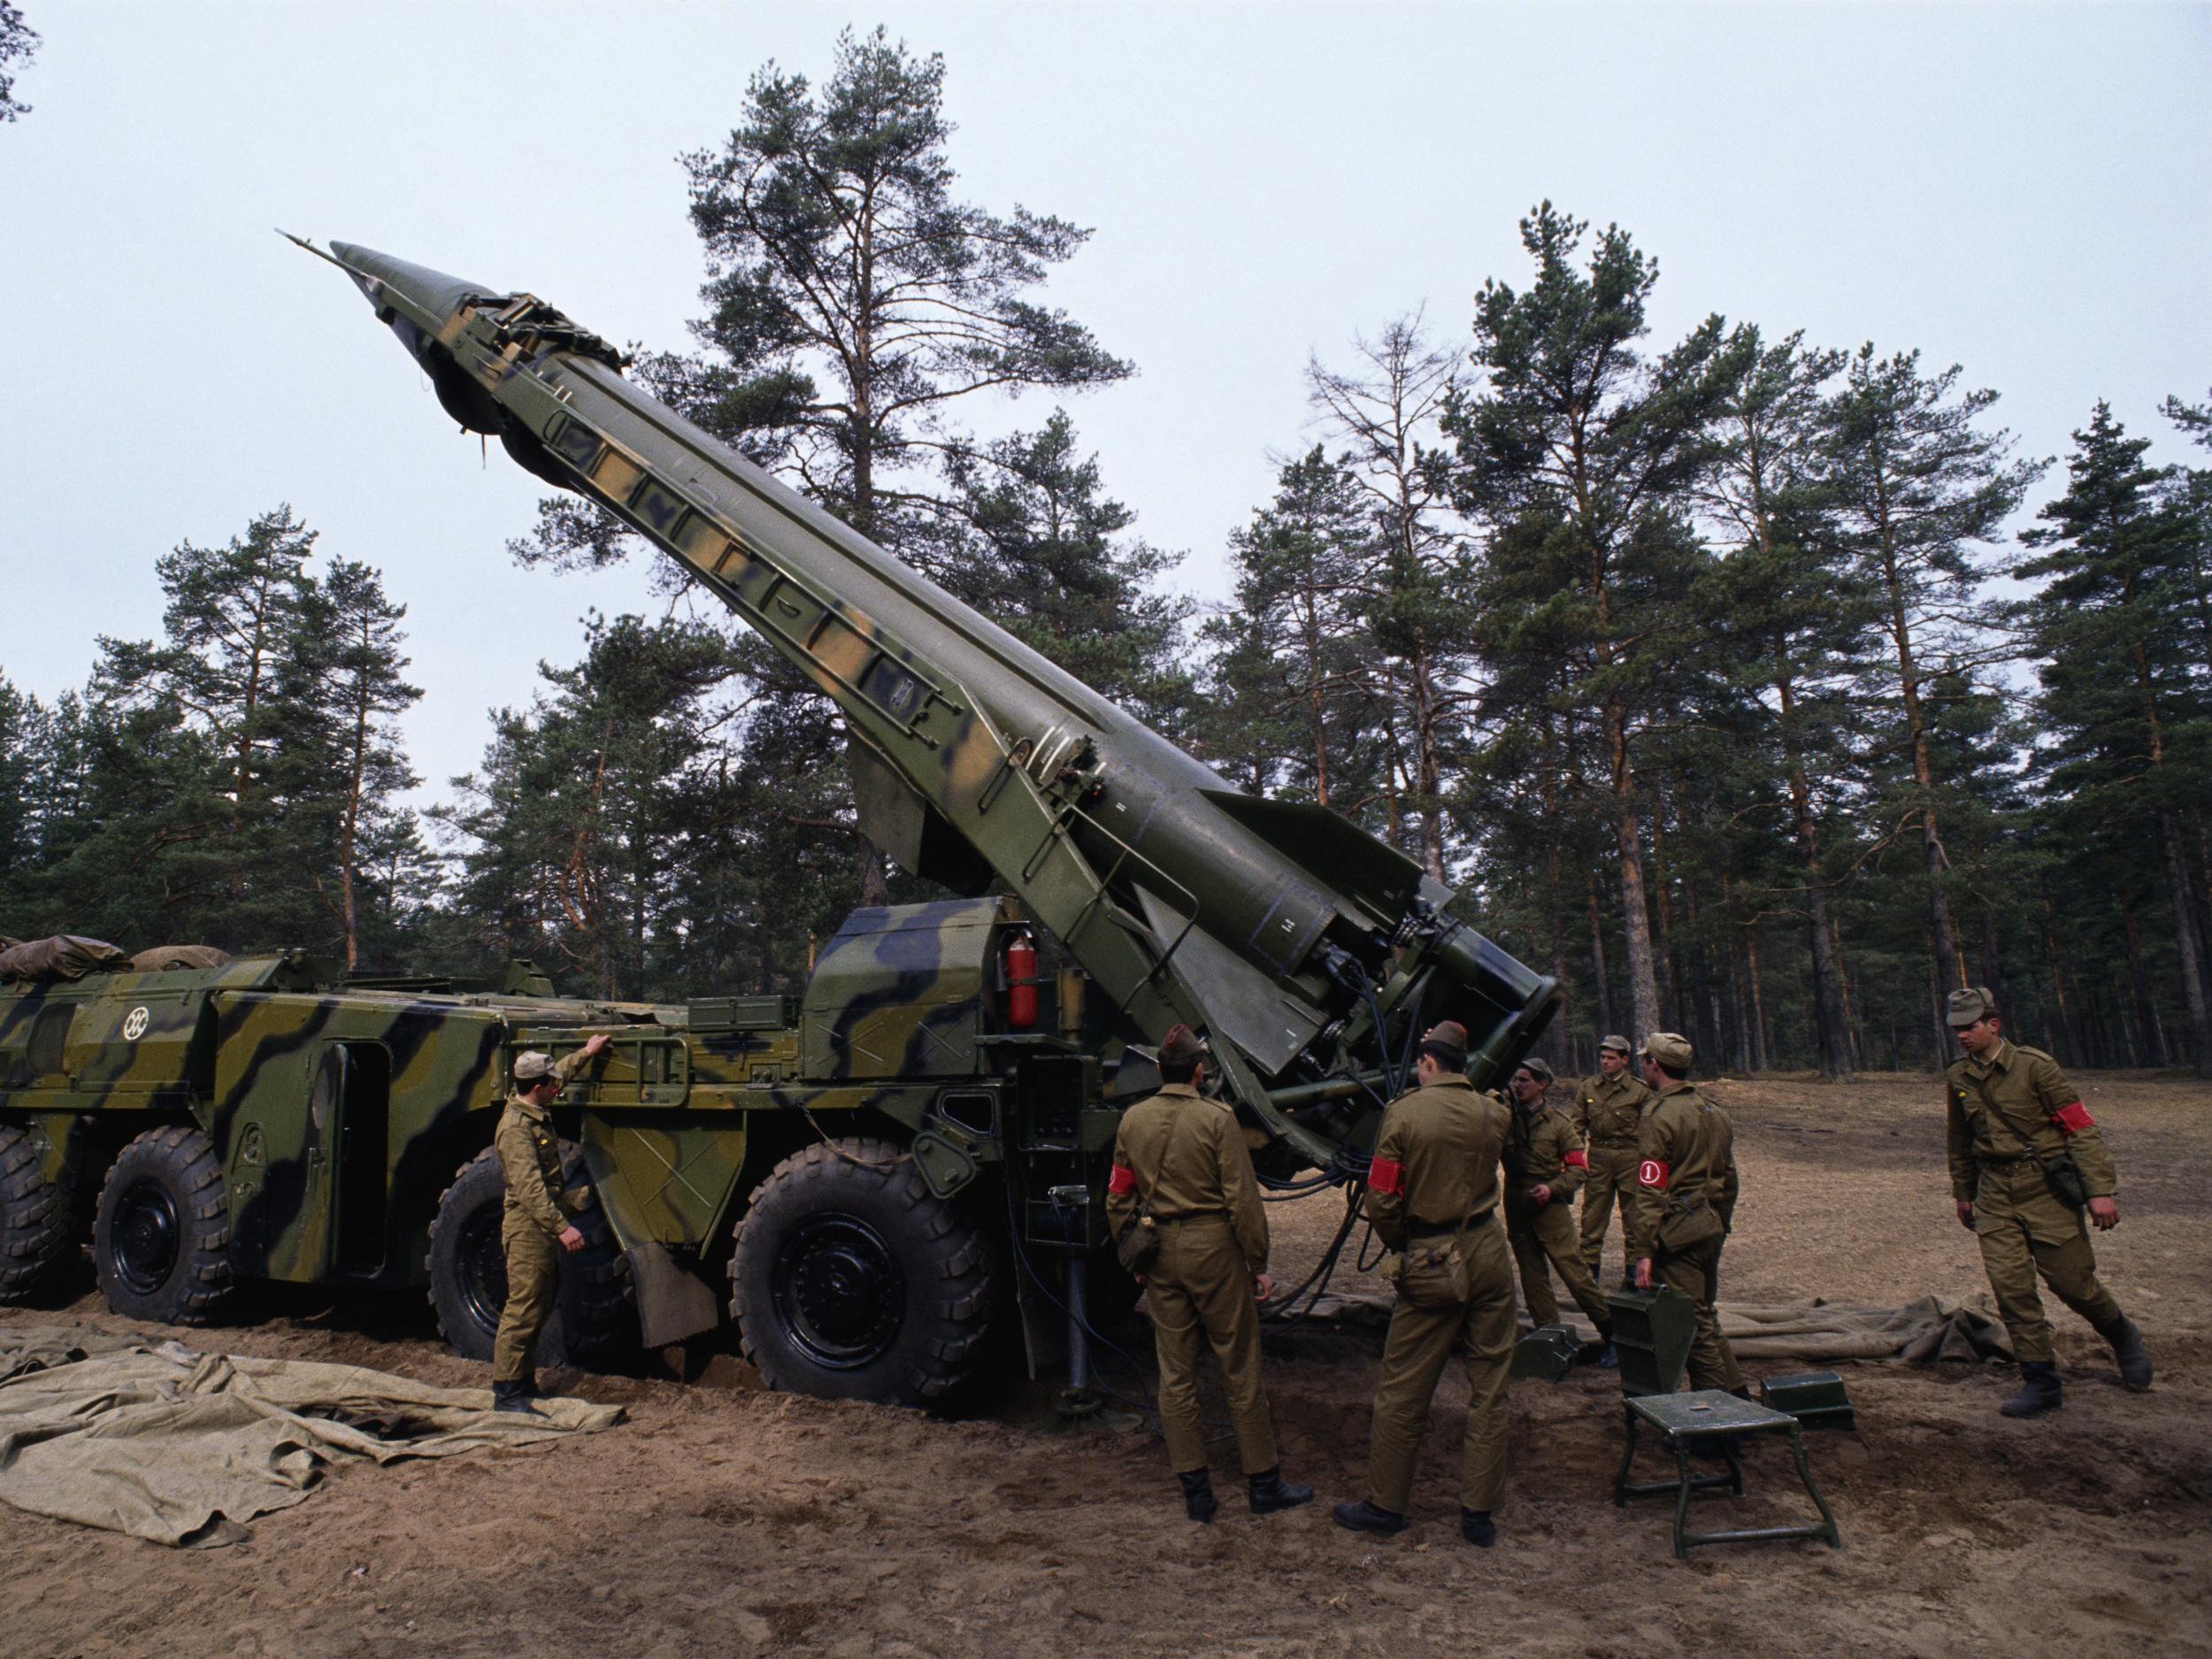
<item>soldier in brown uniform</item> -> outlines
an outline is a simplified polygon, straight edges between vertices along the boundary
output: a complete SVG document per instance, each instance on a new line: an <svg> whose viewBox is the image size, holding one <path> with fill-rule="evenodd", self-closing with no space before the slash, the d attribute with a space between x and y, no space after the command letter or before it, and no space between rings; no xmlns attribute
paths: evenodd
<svg viewBox="0 0 2212 1659"><path fill-rule="evenodd" d="M1630 1071L1631 1047L1625 1036L1608 1035L1600 1046L1598 1073L1579 1082L1570 1117L1584 1143L1589 1165L1580 1213L1581 1254L1594 1280L1600 1275L1604 1240L1617 1197L1623 1212L1623 1284L1630 1281L1633 1258L1627 1233L1628 1195L1634 1185L1640 1118L1652 1098L1651 1091Z"/></svg>
<svg viewBox="0 0 2212 1659"><path fill-rule="evenodd" d="M1375 1402L1366 1498L1334 1506L1334 1519L1348 1529L1389 1534L1402 1531L1432 1398L1447 1361L1455 1350L1464 1356L1471 1388L1461 1478L1462 1536L1481 1548L1495 1541L1492 1514L1505 1489L1508 1371L1517 1325L1509 1256L1494 1213L1499 1200L1499 1165L1511 1114L1501 1102L1474 1093L1465 1074L1467 1033L1448 1020L1429 1030L1420 1044L1417 1087L1390 1103L1380 1125L1368 1177L1365 1203L1374 1231L1402 1256Z"/></svg>
<svg viewBox="0 0 2212 1659"><path fill-rule="evenodd" d="M2063 1404L2052 1333L2037 1290L2038 1276L2112 1347L2124 1383L2138 1389L2150 1386L2154 1368L2139 1333L2098 1279L2084 1216L2101 1231L2117 1225L2116 1172L2093 1120L2051 1055L2007 1041L1991 992L1978 987L1950 994L1947 1018L1966 1055L1947 1072L1948 1165L1959 1220L1977 1233L1989 1281L2012 1340L2022 1378L2022 1390L2000 1408L2008 1417L2031 1418Z"/></svg>
<svg viewBox="0 0 2212 1659"><path fill-rule="evenodd" d="M1261 1376L1257 1303L1272 1293L1268 1275L1269 1229L1246 1141L1229 1102L1201 1095L1204 1048L1187 1026L1171 1027L1158 1050L1161 1090L1126 1110L1118 1126L1106 1202L1110 1225L1118 1241L1131 1226L1149 1225L1159 1233L1158 1255L1144 1275L1147 1310L1155 1327L1160 1426L1192 1520L1209 1523L1218 1509L1207 1465L1195 1375L1202 1344L1210 1344L1221 1369L1253 1514L1266 1514L1310 1502L1313 1488L1283 1481Z"/></svg>
<svg viewBox="0 0 2212 1659"><path fill-rule="evenodd" d="M1595 1325L1601 1345L1611 1345L1611 1312L1582 1260L1571 1210L1572 1194L1586 1177L1587 1158L1570 1119L1545 1102L1555 1074L1547 1062L1532 1056L1508 1079L1514 1107L1510 1128L1503 1148L1504 1209L1507 1234L1532 1324L1540 1326L1556 1323L1559 1307L1549 1278L1555 1268L1578 1306Z"/></svg>
<svg viewBox="0 0 2212 1659"><path fill-rule="evenodd" d="M1692 1387L1722 1389L1747 1398L1744 1377L1719 1325L1717 1310L1718 1262L1740 1192L1732 1147L1732 1125L1724 1112L1685 1079L1694 1053L1688 1039L1674 1033L1655 1033L1642 1052L1644 1079L1656 1096L1641 1119L1636 1185L1631 1193L1629 1226L1637 1288L1649 1288L1655 1280L1694 1299L1695 1328L1686 1363Z"/></svg>
<svg viewBox="0 0 2212 1659"><path fill-rule="evenodd" d="M573 1223L561 1177L559 1144L549 1120L550 1107L569 1079L610 1041L603 1032L557 1062L535 1049L518 1055L511 1068L514 1086L496 1129L494 1141L506 1185L502 1233L506 1264L507 1293L494 1342L493 1361L495 1409L528 1412L536 1392L534 1349L551 1311L557 1290L559 1253L582 1248L584 1237Z"/></svg>

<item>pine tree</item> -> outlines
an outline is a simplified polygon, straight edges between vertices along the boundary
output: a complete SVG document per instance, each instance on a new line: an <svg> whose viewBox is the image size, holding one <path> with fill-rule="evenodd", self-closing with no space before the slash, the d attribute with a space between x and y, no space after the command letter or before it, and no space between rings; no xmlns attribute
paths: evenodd
<svg viewBox="0 0 2212 1659"><path fill-rule="evenodd" d="M958 516L943 463L973 449L956 425L964 401L1041 388L1068 392L1110 383L1133 372L1078 323L1034 297L1051 268L1072 257L1090 234L1062 219L1018 208L1004 216L957 199L941 55L918 58L880 29L839 35L831 74L819 87L770 64L751 78L739 122L721 148L687 154L691 219L707 258L706 315L693 325L698 351L647 355L640 373L671 405L764 464L891 552L925 565ZM594 507L561 498L542 503L535 533L511 546L524 562L603 563L624 553L622 526ZM874 904L889 895L882 854L856 832L857 898ZM773 672L755 679L755 694L819 698L797 677ZM794 815L811 813L823 780L811 774L787 778ZM850 791L827 809L851 823Z"/></svg>
<svg viewBox="0 0 2212 1659"><path fill-rule="evenodd" d="M2041 469L2040 463L2010 461L2010 434L1978 426L1998 396L1991 390L1958 391L1959 366L1924 375L1916 351L1879 359L1870 342L1852 357L1833 406L1822 477L1834 523L1854 568L1877 593L1893 663L1886 680L1901 717L1898 738L1909 768L1902 804L1916 819L1926 875L1925 892L1937 985L1945 991L1967 981L1951 900L1924 699L1932 678L1981 654L1970 638L1985 569L1974 550L1994 539Z"/></svg>
<svg viewBox="0 0 2212 1659"><path fill-rule="evenodd" d="M1480 389L1456 400L1445 424L1457 444L1460 498L1496 526L1517 526L1515 537L1494 542L1486 593L1547 617L1555 655L1575 665L1574 699L1594 706L1622 899L1634 1025L1643 1034L1658 1028L1659 994L1645 874L1634 741L1654 676L1678 657L1681 601L1700 555L1683 521L1686 492L1711 458L1708 426L1733 375L1720 318L1709 317L1672 349L1649 361L1639 351L1658 266L1616 226L1599 235L1585 273L1574 265L1587 227L1544 202L1520 225L1523 245L1538 267L1535 282L1523 293L1491 279L1477 296L1474 363L1487 379ZM1519 572L1494 569L1507 547L1526 562Z"/></svg>
<svg viewBox="0 0 2212 1659"><path fill-rule="evenodd" d="M2131 439L2101 401L2085 428L2076 432L2066 492L2040 510L2041 526L2020 538L2037 553L2015 566L2021 578L2049 578L2047 588L2019 607L2042 656L2043 718L2057 749L2054 774L2078 810L2091 810L2115 833L2136 822L2156 829L2150 840L2162 866L2199 1074L2212 1078L2212 1029L2182 815L2212 793L2212 716L2193 669L2192 526L2161 494L2162 474L2144 463L2149 440Z"/></svg>
<svg viewBox="0 0 2212 1659"><path fill-rule="evenodd" d="M1380 794L1368 733L1374 722L1372 691L1361 669L1371 647L1360 612L1374 557L1370 519L1359 484L1348 466L1317 446L1279 467L1276 497L1229 538L1234 600L1201 630L1216 651L1200 733L1217 764L1255 791L1310 800L1362 818Z"/></svg>
<svg viewBox="0 0 2212 1659"><path fill-rule="evenodd" d="M1785 782L1812 979L1816 1064L1824 1079L1847 1081L1852 1070L1850 1037L1823 847L1822 819L1839 810L1855 733L1855 682L1865 672L1874 619L1871 594L1830 531L1817 472L1827 414L1824 388L1843 367L1842 353L1807 349L1797 334L1769 345L1755 326L1738 329L1732 353L1741 370L1716 414L1717 455L1698 493L1726 556L1700 597L1709 634L1743 690L1743 713L1758 717L1758 741L1770 751Z"/></svg>
<svg viewBox="0 0 2212 1659"><path fill-rule="evenodd" d="M1360 367L1342 372L1310 359L1306 375L1309 403L1363 498L1371 551L1356 590L1356 611L1366 646L1369 699L1384 717L1387 754L1386 839L1398 846L1410 818L1412 849L1437 880L1448 879L1446 794L1466 747L1466 724L1477 695L1468 675L1466 620L1472 598L1473 565L1467 534L1454 509L1440 422L1460 389L1453 355L1432 347L1421 314L1390 322L1374 340L1355 337Z"/></svg>

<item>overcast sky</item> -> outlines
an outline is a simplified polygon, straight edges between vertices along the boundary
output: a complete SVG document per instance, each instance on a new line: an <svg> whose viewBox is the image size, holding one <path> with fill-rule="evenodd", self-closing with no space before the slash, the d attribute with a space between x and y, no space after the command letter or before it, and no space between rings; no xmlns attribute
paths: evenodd
<svg viewBox="0 0 2212 1659"><path fill-rule="evenodd" d="M721 142L764 61L822 78L841 26L884 23L918 50L944 53L961 195L989 208L1053 211L1096 233L1046 294L1140 367L1136 380L1071 403L1079 430L1148 541L1189 553L1183 578L1203 598L1225 594L1224 538L1271 493L1271 457L1309 442L1299 375L1310 351L1341 360L1351 335L1421 305L1441 337L1462 342L1483 278L1526 279L1515 222L1539 197L1630 231L1662 264L1655 337L1671 341L1709 310L1836 346L1914 347L1994 389L2025 454L2060 457L2097 397L2180 460L2155 406L2212 385L2212 10L2202 6L1133 5L561 4L134 4L18 0L45 40L15 89L33 112L0 131L0 325L6 344L0 464L0 672L45 697L83 682L100 633L147 637L159 627L156 557L181 541L220 544L280 501L322 534L321 550L375 563L408 615L420 704L406 728L430 792L480 759L489 707L528 701L538 659L572 660L586 610L653 609L641 565L580 578L519 571L502 546L529 525L541 488L494 448L487 465L349 283L276 238L272 227L357 242L499 287L529 288L610 338L679 346L702 274L677 155Z"/></svg>

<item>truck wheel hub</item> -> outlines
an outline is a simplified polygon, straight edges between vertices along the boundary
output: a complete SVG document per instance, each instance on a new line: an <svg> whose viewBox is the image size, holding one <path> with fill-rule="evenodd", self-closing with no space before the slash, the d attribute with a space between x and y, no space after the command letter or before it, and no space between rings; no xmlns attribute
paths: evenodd
<svg viewBox="0 0 2212 1659"><path fill-rule="evenodd" d="M178 1259L181 1224L174 1199L163 1185L148 1179L134 1182L122 1196L112 1233L114 1267L126 1286L134 1294L144 1295L157 1292L167 1280Z"/></svg>
<svg viewBox="0 0 2212 1659"><path fill-rule="evenodd" d="M816 1216L800 1225L781 1252L775 1274L774 1300L779 1318L798 1345L818 1364L839 1369L858 1368L879 1359L895 1341L902 1321L905 1293L904 1276L887 1242L872 1227L851 1216Z"/></svg>

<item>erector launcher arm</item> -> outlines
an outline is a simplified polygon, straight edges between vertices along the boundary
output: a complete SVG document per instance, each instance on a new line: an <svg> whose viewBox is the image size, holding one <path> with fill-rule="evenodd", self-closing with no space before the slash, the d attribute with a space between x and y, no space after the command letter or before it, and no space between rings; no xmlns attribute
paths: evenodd
<svg viewBox="0 0 2212 1659"><path fill-rule="evenodd" d="M1444 1018L1466 1025L1476 1087L1498 1081L1533 1041L1557 1002L1557 989L1447 911L1452 894L1407 857L1325 808L1252 797L623 377L618 353L548 305L340 242L334 255L427 373L445 410L467 430L498 436L514 459L547 482L591 499L682 563L843 710L863 829L905 869L967 891L1010 887L1147 1041L1181 1021L1206 1035L1235 1101L1301 1162L1343 1174L1361 1166L1380 1101L1406 1074L1418 1031Z"/></svg>

